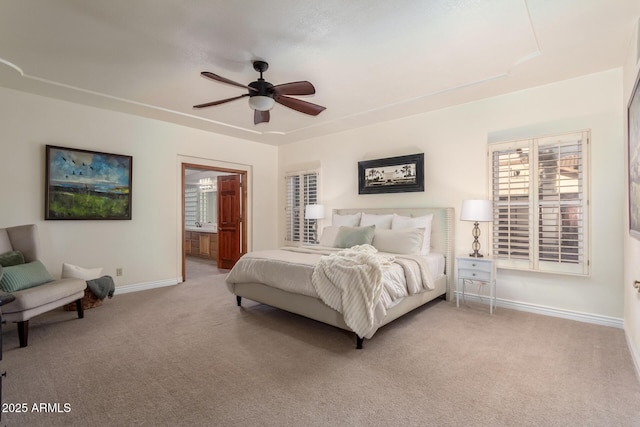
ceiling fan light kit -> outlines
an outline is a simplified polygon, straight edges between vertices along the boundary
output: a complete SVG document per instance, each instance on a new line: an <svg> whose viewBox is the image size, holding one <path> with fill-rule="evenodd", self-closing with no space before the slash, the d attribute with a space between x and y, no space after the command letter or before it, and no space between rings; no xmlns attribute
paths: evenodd
<svg viewBox="0 0 640 427"><path fill-rule="evenodd" d="M262 111L268 111L272 109L275 103L275 101L272 97L266 96L254 95L256 96L250 96L249 100L249 104L252 109Z"/></svg>
<svg viewBox="0 0 640 427"><path fill-rule="evenodd" d="M219 82L248 89L247 93L239 96L196 105L192 108L198 109L218 105L248 96L250 106L254 111L254 124L269 122L270 118L269 110L277 103L305 114L316 116L325 109L325 107L295 98L287 95L293 95L302 96L315 94L315 88L310 82L304 81L292 82L278 85L274 85L268 82L263 79L263 72L268 69L268 64L264 61L253 61L253 69L260 73L259 79L247 85L236 82L206 71L201 73L202 76Z"/></svg>

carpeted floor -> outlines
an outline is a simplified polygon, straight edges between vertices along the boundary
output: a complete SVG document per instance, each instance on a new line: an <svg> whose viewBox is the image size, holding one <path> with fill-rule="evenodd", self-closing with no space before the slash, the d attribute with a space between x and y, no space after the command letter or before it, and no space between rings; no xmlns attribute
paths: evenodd
<svg viewBox="0 0 640 427"><path fill-rule="evenodd" d="M81 321L73 312L53 311L31 320L29 347L20 349L15 325L5 325L3 370L8 372L4 381L2 426L72 425L85 426L448 426L640 426L640 387L622 330L503 309L490 316L486 306L467 305L459 309L445 301L436 301L409 314L378 331L372 340L365 340L364 350L355 350L353 334L247 300L240 309L224 284L224 275L201 265L181 285L116 296L100 307L87 311Z"/></svg>

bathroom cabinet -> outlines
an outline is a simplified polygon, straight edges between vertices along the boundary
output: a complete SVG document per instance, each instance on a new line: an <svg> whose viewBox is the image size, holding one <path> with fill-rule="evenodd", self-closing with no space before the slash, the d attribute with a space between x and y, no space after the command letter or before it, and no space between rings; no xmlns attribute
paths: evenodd
<svg viewBox="0 0 640 427"><path fill-rule="evenodd" d="M218 255L218 237L217 233L206 231L185 230L185 255L215 260L217 261Z"/></svg>

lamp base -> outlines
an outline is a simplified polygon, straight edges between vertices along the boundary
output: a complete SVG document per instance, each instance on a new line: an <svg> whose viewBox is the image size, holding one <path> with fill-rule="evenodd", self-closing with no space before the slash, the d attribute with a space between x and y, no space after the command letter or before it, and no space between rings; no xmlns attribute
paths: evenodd
<svg viewBox="0 0 640 427"><path fill-rule="evenodd" d="M481 246L478 239L480 235L479 223L477 221L474 223L474 227L472 231L472 235L474 238L474 240L472 244L472 248L473 252L470 255L470 257L474 257L479 258L484 256L479 252Z"/></svg>

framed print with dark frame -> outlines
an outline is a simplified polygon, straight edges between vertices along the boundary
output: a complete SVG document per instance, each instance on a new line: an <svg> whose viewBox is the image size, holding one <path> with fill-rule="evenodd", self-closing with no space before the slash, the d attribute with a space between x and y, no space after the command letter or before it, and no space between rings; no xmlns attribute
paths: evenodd
<svg viewBox="0 0 640 427"><path fill-rule="evenodd" d="M397 193L398 192L417 192L424 191L424 153L415 154L395 157L358 162L359 194Z"/></svg>
<svg viewBox="0 0 640 427"><path fill-rule="evenodd" d="M132 157L130 156L46 145L45 201L45 220L130 220L132 216Z"/></svg>
<svg viewBox="0 0 640 427"><path fill-rule="evenodd" d="M629 203L629 225L630 235L640 241L640 92L640 72L636 80L628 106L628 163Z"/></svg>

